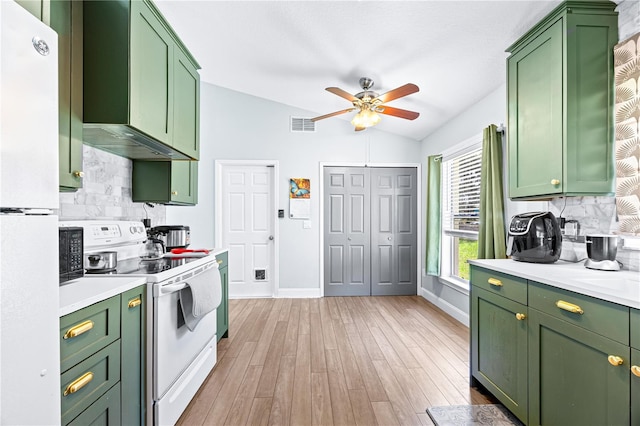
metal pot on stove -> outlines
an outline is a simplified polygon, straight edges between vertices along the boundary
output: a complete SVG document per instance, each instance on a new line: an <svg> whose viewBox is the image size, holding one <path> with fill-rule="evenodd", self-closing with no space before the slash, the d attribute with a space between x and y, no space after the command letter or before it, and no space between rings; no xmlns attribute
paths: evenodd
<svg viewBox="0 0 640 426"><path fill-rule="evenodd" d="M86 254L84 256L84 269L88 272L92 272L107 271L115 269L117 265L117 252L113 251L105 251L101 252L98 252Z"/></svg>
<svg viewBox="0 0 640 426"><path fill-rule="evenodd" d="M190 230L189 226L177 225L166 225L162 226L157 226L150 229L149 234L163 242L165 249L168 251L175 248L185 248L189 246L190 242Z"/></svg>

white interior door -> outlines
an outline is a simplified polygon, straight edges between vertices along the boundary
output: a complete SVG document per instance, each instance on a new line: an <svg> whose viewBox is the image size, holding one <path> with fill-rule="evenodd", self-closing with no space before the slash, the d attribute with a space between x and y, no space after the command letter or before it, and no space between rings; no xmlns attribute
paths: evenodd
<svg viewBox="0 0 640 426"><path fill-rule="evenodd" d="M272 297L274 293L277 272L275 268L275 196L274 165L246 164L222 164L220 176L222 188L218 187L222 194L220 207L222 211L222 245L229 248L229 297Z"/></svg>

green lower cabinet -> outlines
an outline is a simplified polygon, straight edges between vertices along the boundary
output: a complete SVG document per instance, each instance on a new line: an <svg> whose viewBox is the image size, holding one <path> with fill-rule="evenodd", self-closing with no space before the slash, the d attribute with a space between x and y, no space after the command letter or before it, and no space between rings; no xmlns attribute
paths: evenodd
<svg viewBox="0 0 640 426"><path fill-rule="evenodd" d="M630 425L629 403L630 399L630 375L629 371L630 349L625 345L555 317L529 308L529 425ZM622 365L613 365L609 360L610 356L620 357Z"/></svg>
<svg viewBox="0 0 640 426"><path fill-rule="evenodd" d="M134 202L148 202L173 205L197 205L198 177L198 161L147 161L137 160L133 162L132 181L132 198Z"/></svg>
<svg viewBox="0 0 640 426"><path fill-rule="evenodd" d="M224 252L216 256L217 260L219 263L219 270L221 275L222 295L222 300L217 309L217 342L224 338L228 337L228 329L229 325L228 312L228 262L227 264L228 256L228 252Z"/></svg>
<svg viewBox="0 0 640 426"><path fill-rule="evenodd" d="M527 306L472 285L471 292L471 343L472 347L471 368L473 377L485 387L513 413L526 424L528 411L527 388L527 365L528 361L527 348Z"/></svg>
<svg viewBox="0 0 640 426"><path fill-rule="evenodd" d="M640 310L636 309L630 309L630 343L631 347L635 348L640 350Z"/></svg>
<svg viewBox="0 0 640 426"><path fill-rule="evenodd" d="M120 384L116 384L106 393L85 410L85 411L68 424L68 426L108 426L127 425L121 417L121 389Z"/></svg>
<svg viewBox="0 0 640 426"><path fill-rule="evenodd" d="M145 296L146 286L141 286L125 292L121 296L121 353L122 421L122 425L141 425L145 423L145 397L146 329L146 303Z"/></svg>
<svg viewBox="0 0 640 426"><path fill-rule="evenodd" d="M640 350L631 348L631 353L631 421L631 425L640 425Z"/></svg>

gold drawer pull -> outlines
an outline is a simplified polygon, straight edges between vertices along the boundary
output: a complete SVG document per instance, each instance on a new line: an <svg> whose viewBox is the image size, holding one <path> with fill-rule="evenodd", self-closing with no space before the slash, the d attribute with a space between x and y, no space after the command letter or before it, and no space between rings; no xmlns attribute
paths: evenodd
<svg viewBox="0 0 640 426"><path fill-rule="evenodd" d="M78 391L85 386L90 382L91 382L94 376L92 372L88 372L83 375L68 385L63 395L66 396L74 393Z"/></svg>
<svg viewBox="0 0 640 426"><path fill-rule="evenodd" d="M640 377L640 366L634 365L631 367L631 371L635 376Z"/></svg>
<svg viewBox="0 0 640 426"><path fill-rule="evenodd" d="M489 284L491 285L500 287L504 285L503 284L499 279L493 278L489 278L488 281Z"/></svg>
<svg viewBox="0 0 640 426"><path fill-rule="evenodd" d="M176 191L171 191L171 195L176 195L177 197L178 193L177 191Z"/></svg>
<svg viewBox="0 0 640 426"><path fill-rule="evenodd" d="M223 262L223 260L217 260L218 265L219 264L222 264Z"/></svg>
<svg viewBox="0 0 640 426"><path fill-rule="evenodd" d="M522 313L516 313L516 315L515 316L518 321L522 321L522 320L526 319L526 315Z"/></svg>
<svg viewBox="0 0 640 426"><path fill-rule="evenodd" d="M560 184L560 180L556 179L552 179L551 182L552 185L558 185Z"/></svg>
<svg viewBox="0 0 640 426"><path fill-rule="evenodd" d="M134 308L142 304L141 299L140 297L136 297L136 298L129 301L128 304L128 308Z"/></svg>
<svg viewBox="0 0 640 426"><path fill-rule="evenodd" d="M94 325L94 322L90 320L87 320L71 328L67 331L63 337L63 339L67 339L76 337L92 329Z"/></svg>
<svg viewBox="0 0 640 426"><path fill-rule="evenodd" d="M615 366L619 366L623 364L624 361L623 360L621 357L613 355L609 355L608 357L608 361L611 365Z"/></svg>
<svg viewBox="0 0 640 426"><path fill-rule="evenodd" d="M82 171L75 171L72 173L73 177L78 178L83 178L84 176L84 172Z"/></svg>
<svg viewBox="0 0 640 426"><path fill-rule="evenodd" d="M560 300L556 302L556 306L561 309L573 313L580 314L580 315L584 314L584 311L577 305L561 300Z"/></svg>

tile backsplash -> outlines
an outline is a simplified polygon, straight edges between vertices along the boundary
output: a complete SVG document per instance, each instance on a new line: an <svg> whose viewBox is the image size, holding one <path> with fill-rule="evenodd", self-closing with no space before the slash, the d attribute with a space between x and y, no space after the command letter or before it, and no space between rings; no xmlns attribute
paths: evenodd
<svg viewBox="0 0 640 426"><path fill-rule="evenodd" d="M60 193L60 209L58 213L61 220L111 219L122 220L136 220L140 221L145 218L150 218L152 227L166 222L166 209L165 205L153 204L153 208L141 203L132 202L132 160L84 145L83 150L83 187L74 193Z"/></svg>
<svg viewBox="0 0 640 426"><path fill-rule="evenodd" d="M567 220L576 220L578 224L578 238L572 239L567 237L563 238L563 242L561 260L576 261L586 258L586 246L584 242L584 236L592 234L618 234L618 225L616 213L616 201L614 196L609 197L569 197L555 198L549 202L549 210L557 217L563 217ZM629 248L625 248L620 241L616 259L623 264L622 268L640 272L640 250ZM626 238L631 242L640 242L640 238L624 236L627 247L631 243L626 243Z"/></svg>

